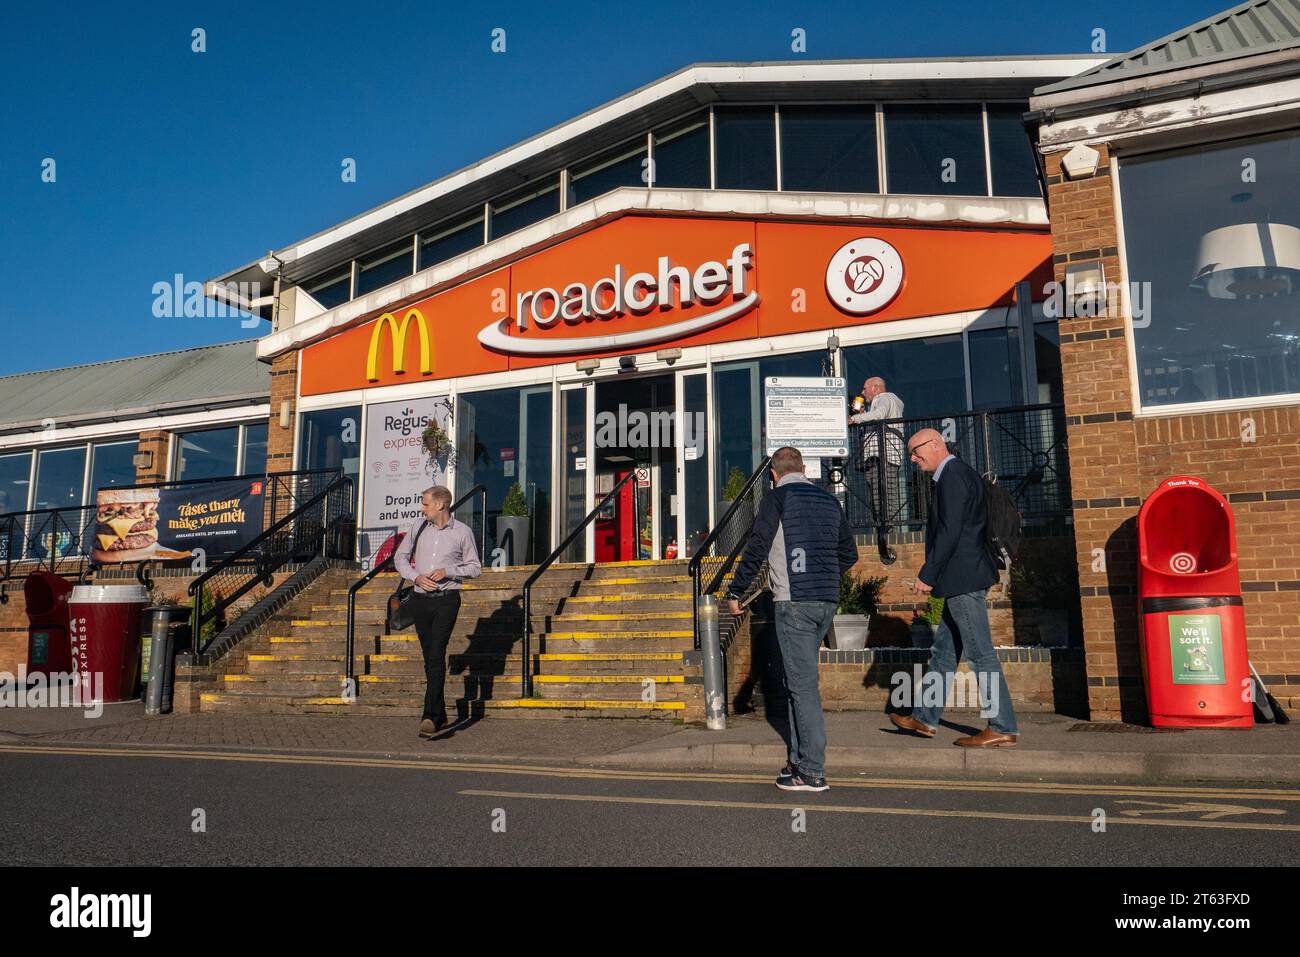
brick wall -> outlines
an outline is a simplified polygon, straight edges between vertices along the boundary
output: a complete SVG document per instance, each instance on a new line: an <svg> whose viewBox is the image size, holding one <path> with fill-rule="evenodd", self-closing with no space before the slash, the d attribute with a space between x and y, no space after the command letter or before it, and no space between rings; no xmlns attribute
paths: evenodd
<svg viewBox="0 0 1300 957"><path fill-rule="evenodd" d="M1056 712L1087 717L1087 699L1077 597L1078 591L1073 582L1050 599L1031 586L1045 577L1017 575L1006 594L996 585L989 595L991 629L1015 704L1024 710ZM886 576L879 611L871 618L866 651L835 651L824 647L820 654L819 673L824 705L828 710L885 710L892 675L928 660L924 632L913 635L912 621L926 606L902 582L916 573L922 563L923 545L918 535L902 535L892 543L898 557L894 565L882 566L873 548L860 548L861 558L853 573L862 577ZM761 598L753 606L727 653L728 696L733 713L762 708L778 681L771 602ZM1020 565L1038 572L1048 569L1073 577L1074 540L1060 535L1026 538ZM1068 644L1049 646L1043 642L1066 638L1059 633L1062 623L1070 633ZM1067 608L1048 610L1045 606L1063 604Z"/></svg>
<svg viewBox="0 0 1300 957"><path fill-rule="evenodd" d="M152 452L152 460L148 467L143 468L137 465L136 472L136 483L141 484L152 484L164 481L167 473L170 433L164 430L155 429L140 431L138 439L138 453Z"/></svg>
<svg viewBox="0 0 1300 957"><path fill-rule="evenodd" d="M292 351L274 359L272 363L267 458L267 472L292 471L296 431L296 394L298 351ZM282 404L287 401L290 411L288 428L280 428L280 417Z"/></svg>
<svg viewBox="0 0 1300 957"><path fill-rule="evenodd" d="M1094 720L1147 721L1138 642L1136 544L1136 517L1142 501L1164 479L1180 473L1198 476L1227 496L1236 517L1250 660L1284 706L1300 707L1300 559L1300 408L1283 406L1228 413L1173 414L1135 419L1126 324L1117 307L1093 317L1062 318L1060 336L1089 699ZM1062 175L1059 152L1045 156L1057 282L1064 282L1067 263L1101 261L1108 283L1121 278L1109 151L1102 145L1100 165L1094 176L1073 182Z"/></svg>

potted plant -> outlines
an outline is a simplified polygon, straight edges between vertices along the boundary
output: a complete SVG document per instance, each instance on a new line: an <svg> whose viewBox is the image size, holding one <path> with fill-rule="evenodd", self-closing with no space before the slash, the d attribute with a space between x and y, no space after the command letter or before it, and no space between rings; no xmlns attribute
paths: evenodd
<svg viewBox="0 0 1300 957"><path fill-rule="evenodd" d="M431 417L421 435L421 444L425 452L430 458L436 479L441 474L445 474L448 463L447 460L453 451L454 442L451 436L436 417Z"/></svg>
<svg viewBox="0 0 1300 957"><path fill-rule="evenodd" d="M717 522L721 520L734 501L739 497L743 490L748 477L739 467L732 465L728 477L723 489L717 517ZM744 511L743 507L739 511Z"/></svg>
<svg viewBox="0 0 1300 957"><path fill-rule="evenodd" d="M911 636L913 648L928 648L932 646L934 638L934 631L942 619L945 599L931 595L927 598L927 607L924 613L918 612L914 617L911 627Z"/></svg>
<svg viewBox="0 0 1300 957"><path fill-rule="evenodd" d="M504 547L508 540L507 563L511 565L524 564L527 560L530 529L530 519L524 494L519 483L513 483L509 489L502 505L501 513L496 519L496 536L498 547Z"/></svg>
<svg viewBox="0 0 1300 957"><path fill-rule="evenodd" d="M860 579L847 572L841 576L839 601L828 637L832 650L862 650L866 645L870 617L876 610L886 578L878 577Z"/></svg>

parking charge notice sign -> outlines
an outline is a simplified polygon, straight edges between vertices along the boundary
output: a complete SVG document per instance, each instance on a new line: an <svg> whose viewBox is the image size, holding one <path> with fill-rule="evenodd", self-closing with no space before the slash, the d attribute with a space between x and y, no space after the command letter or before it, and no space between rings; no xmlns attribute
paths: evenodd
<svg viewBox="0 0 1300 957"><path fill-rule="evenodd" d="M847 455L847 419L843 378L773 377L764 380L766 453L771 454L784 445L796 448L806 457L842 457Z"/></svg>
<svg viewBox="0 0 1300 957"><path fill-rule="evenodd" d="M1214 615L1172 615L1168 618L1171 656L1172 679L1174 684L1224 684L1226 680L1224 673L1220 618Z"/></svg>

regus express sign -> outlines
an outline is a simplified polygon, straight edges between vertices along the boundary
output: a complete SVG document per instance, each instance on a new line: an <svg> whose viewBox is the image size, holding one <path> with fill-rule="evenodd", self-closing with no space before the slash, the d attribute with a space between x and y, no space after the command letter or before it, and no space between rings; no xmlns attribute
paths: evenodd
<svg viewBox="0 0 1300 957"><path fill-rule="evenodd" d="M489 349L513 355L546 356L598 352L648 345L699 333L734 320L754 308L760 300L757 291L749 288L748 274L755 261L751 243L739 243L725 261L704 261L693 270L672 263L668 256L659 257L656 271L627 274L621 264L614 266L613 274L588 285L576 281L561 288L546 287L519 292L515 295L514 315L489 324L478 333L478 341ZM696 304L717 307L703 314L653 328L610 334L566 336L545 334L560 327L574 328L627 315L643 316L657 310L665 312ZM524 335L532 327L544 334ZM507 334L513 324L518 334Z"/></svg>

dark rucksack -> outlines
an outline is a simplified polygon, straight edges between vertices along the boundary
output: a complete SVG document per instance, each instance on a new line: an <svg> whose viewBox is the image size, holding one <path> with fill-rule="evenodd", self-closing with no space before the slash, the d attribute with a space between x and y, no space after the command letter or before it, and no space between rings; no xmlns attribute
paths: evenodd
<svg viewBox="0 0 1300 957"><path fill-rule="evenodd" d="M1002 569L1007 569L1017 558L1023 538L1021 529L1022 517L1013 498L995 480L985 476L983 480L985 495L986 516L985 545L995 564Z"/></svg>

